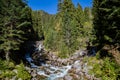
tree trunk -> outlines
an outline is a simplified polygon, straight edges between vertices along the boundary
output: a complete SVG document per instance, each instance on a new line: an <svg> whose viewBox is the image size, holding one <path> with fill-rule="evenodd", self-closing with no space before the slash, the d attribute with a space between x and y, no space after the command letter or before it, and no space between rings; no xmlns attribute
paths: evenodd
<svg viewBox="0 0 120 80"><path fill-rule="evenodd" d="M10 59L9 56L9 51L7 51L5 56L7 61L8 63Z"/></svg>

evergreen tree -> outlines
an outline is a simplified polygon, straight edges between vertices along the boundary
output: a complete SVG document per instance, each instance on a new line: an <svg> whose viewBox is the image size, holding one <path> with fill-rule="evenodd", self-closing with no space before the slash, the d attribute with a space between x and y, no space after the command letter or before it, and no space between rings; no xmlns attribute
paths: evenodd
<svg viewBox="0 0 120 80"><path fill-rule="evenodd" d="M43 32L42 26L42 22L41 18L42 18L40 11L32 11L32 19L33 27L36 33L37 36L38 34L38 37L36 38L40 39L44 37Z"/></svg>
<svg viewBox="0 0 120 80"><path fill-rule="evenodd" d="M36 37L37 40L41 40L45 38L43 37L46 37L46 33L48 33L49 29L50 28L54 29L53 28L52 26L54 23L53 24L54 20L53 22L54 15L51 15L41 10L37 10L39 11L32 11L32 24L35 32L37 36ZM52 24L52 25L51 25L51 24Z"/></svg>
<svg viewBox="0 0 120 80"><path fill-rule="evenodd" d="M58 2L57 11L60 12L62 8L62 6L63 0L58 0Z"/></svg>
<svg viewBox="0 0 120 80"><path fill-rule="evenodd" d="M77 39L79 32L77 31L79 31L77 26L76 25L77 22L75 18L77 16L73 15L76 14L74 12L76 11L74 6L71 0L65 0L60 3L62 5L58 7L61 7L59 12L61 13L59 13L62 19L62 20L61 24L62 22L61 29L61 39L62 43L64 46L65 48L66 46L67 53L65 54L69 53L74 52L74 51L77 47Z"/></svg>
<svg viewBox="0 0 120 80"><path fill-rule="evenodd" d="M78 2L76 10L76 14L75 18L76 16L76 22L77 20L76 26L78 27L79 33L79 37L81 38L86 36L82 36L85 35L84 24L85 23L84 18L85 18L84 13L80 4Z"/></svg>
<svg viewBox="0 0 120 80"><path fill-rule="evenodd" d="M76 10L76 19L78 23L77 23L79 27L83 27L84 23L84 13L80 4L78 2Z"/></svg>
<svg viewBox="0 0 120 80"><path fill-rule="evenodd" d="M90 8L86 7L85 6L84 13L84 22L90 21Z"/></svg>
<svg viewBox="0 0 120 80"><path fill-rule="evenodd" d="M0 39L1 42L0 49L4 50L6 54L6 59L8 62L10 58L9 57L11 51L15 50L19 50L21 43L23 43L25 39L29 37L26 37L26 33L29 32L30 32L28 27L32 24L31 23L29 17L30 17L29 14L26 14L27 10L25 9L27 8L25 4L26 3L24 3L20 0L16 0L18 1L14 0L10 1L11 0L2 0L3 4L2 6L3 8L1 13L2 13L1 17L2 15L1 33L2 33Z"/></svg>
<svg viewBox="0 0 120 80"><path fill-rule="evenodd" d="M119 43L120 37L119 38L120 34L120 30L119 26L120 24L119 22L120 18L119 20L120 10L120 1L118 0L113 0L115 1L109 0L111 1L107 0L103 0L103 1L98 0L94 0L93 11L94 9L94 28L96 32L96 36L98 41L100 44L109 43Z"/></svg>

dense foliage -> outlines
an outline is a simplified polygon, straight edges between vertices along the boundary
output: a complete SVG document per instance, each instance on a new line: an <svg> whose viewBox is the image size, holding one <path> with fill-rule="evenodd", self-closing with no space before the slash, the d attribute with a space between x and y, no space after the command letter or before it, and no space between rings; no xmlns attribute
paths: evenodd
<svg viewBox="0 0 120 80"><path fill-rule="evenodd" d="M93 67L89 72L89 74L93 75L97 78L104 80L119 80L120 78L120 66L118 65L117 64L114 60L113 58L107 57L106 57L102 59L100 59L98 54L97 53L97 57L88 57L90 58L86 57L84 58L84 62L88 62L88 66L89 65Z"/></svg>
<svg viewBox="0 0 120 80"><path fill-rule="evenodd" d="M35 19L35 16L37 21L33 22L34 28L36 32L40 32L38 33L37 33L39 38L41 37L43 38L44 36L44 43L46 48L56 52L62 57L64 57L68 56L76 50L80 48L81 47L85 47L86 41L89 41L93 39L92 32L92 23L91 18L92 20L91 10L90 8L86 8L83 10L79 3L77 6L78 7L75 7L71 0L59 0L58 7L58 13L55 15L50 15L42 11L33 11L33 19Z"/></svg>
<svg viewBox="0 0 120 80"><path fill-rule="evenodd" d="M119 47L120 36L119 38L120 34L120 27L119 29L120 22L119 24L120 16L119 18L120 14L120 1L118 0L111 1L105 0L101 1L97 0L94 0L93 10L94 12L93 11L94 15L94 28L96 36L96 40L99 45L101 45L101 48L103 48L109 51L108 52L108 53L112 53L112 54L118 63L119 63L119 58L117 57L120 57L119 50L120 45ZM109 46L106 46L107 45ZM105 57L105 54L104 55Z"/></svg>
<svg viewBox="0 0 120 80"><path fill-rule="evenodd" d="M24 64L22 63L18 65L16 65L12 62L9 62L9 65L7 61L3 60L0 59L0 78L1 80L5 80L16 79L14 80L18 79L16 80L20 79L25 80L30 80L31 78L31 76L25 68Z"/></svg>
<svg viewBox="0 0 120 80"><path fill-rule="evenodd" d="M93 24L96 37L95 44L97 44L99 47L98 52L99 50L97 58L99 58L100 66L99 63L96 63L96 65L94 65L93 74L94 72L96 76L102 78L104 80L119 80L120 78L120 67L119 69L120 61L120 22L119 24L120 20L120 1L118 0L94 0L93 3L93 16L94 14ZM105 75L104 77L102 76ZM103 60L100 60L101 59Z"/></svg>
<svg viewBox="0 0 120 80"><path fill-rule="evenodd" d="M109 0L111 1L107 0L103 0L103 1L98 0L94 0L93 10L94 12L94 27L97 39L100 44L109 43L114 43L112 44L119 43L120 43L119 40L120 42L120 22L119 24L120 20L120 1L118 0Z"/></svg>
<svg viewBox="0 0 120 80"><path fill-rule="evenodd" d="M12 51L19 50L21 45L21 43L25 42L24 41L29 39L30 41L30 37L31 39L33 33L32 30L33 32L31 21L31 10L23 1L19 0L15 1L17 0L11 0L13 1L7 0L0 0L0 5L1 3L0 7L1 7L0 11L1 9L0 14L0 36L1 34L0 39L0 48L2 51L3 49L6 55L6 58L9 62L9 55L11 52Z"/></svg>

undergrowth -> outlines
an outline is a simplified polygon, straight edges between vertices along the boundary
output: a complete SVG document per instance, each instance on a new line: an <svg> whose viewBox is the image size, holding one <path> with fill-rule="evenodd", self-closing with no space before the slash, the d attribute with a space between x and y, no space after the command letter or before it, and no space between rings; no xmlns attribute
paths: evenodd
<svg viewBox="0 0 120 80"><path fill-rule="evenodd" d="M95 76L96 78L100 78L102 80L120 80L120 65L119 65L115 62L114 58L109 57L105 57L101 59L100 57L99 59L99 53L94 57L86 57L85 56L84 61L87 61L89 65L93 67L89 72L90 74Z"/></svg>
<svg viewBox="0 0 120 80"><path fill-rule="evenodd" d="M8 63L7 61L3 60L0 59L0 80L7 80L5 79L9 80L14 78L15 76L15 80L21 79L24 80L30 80L31 78L30 73L29 75L28 71L26 71L24 66L23 63L19 64L20 65L15 65L14 62L10 62Z"/></svg>

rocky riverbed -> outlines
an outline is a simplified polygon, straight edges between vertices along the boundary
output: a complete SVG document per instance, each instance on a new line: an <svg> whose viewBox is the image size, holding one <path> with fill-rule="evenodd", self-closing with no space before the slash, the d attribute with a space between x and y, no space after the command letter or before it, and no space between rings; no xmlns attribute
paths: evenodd
<svg viewBox="0 0 120 80"><path fill-rule="evenodd" d="M65 59L62 59L57 56L51 52L46 51L42 46L42 44L38 44L40 45L36 48L38 49L39 47L39 50L33 53L32 56L26 56L32 61L27 61L30 63L31 67L30 69L30 67L26 67L26 70L28 70L32 77L32 79L30 80L100 80L96 78L95 79L94 75L90 75L89 72L90 69L92 69L92 66L89 66L88 63L83 61L84 56L86 56L87 52L86 50L80 50L75 53L70 57ZM32 66L31 64L32 62Z"/></svg>

